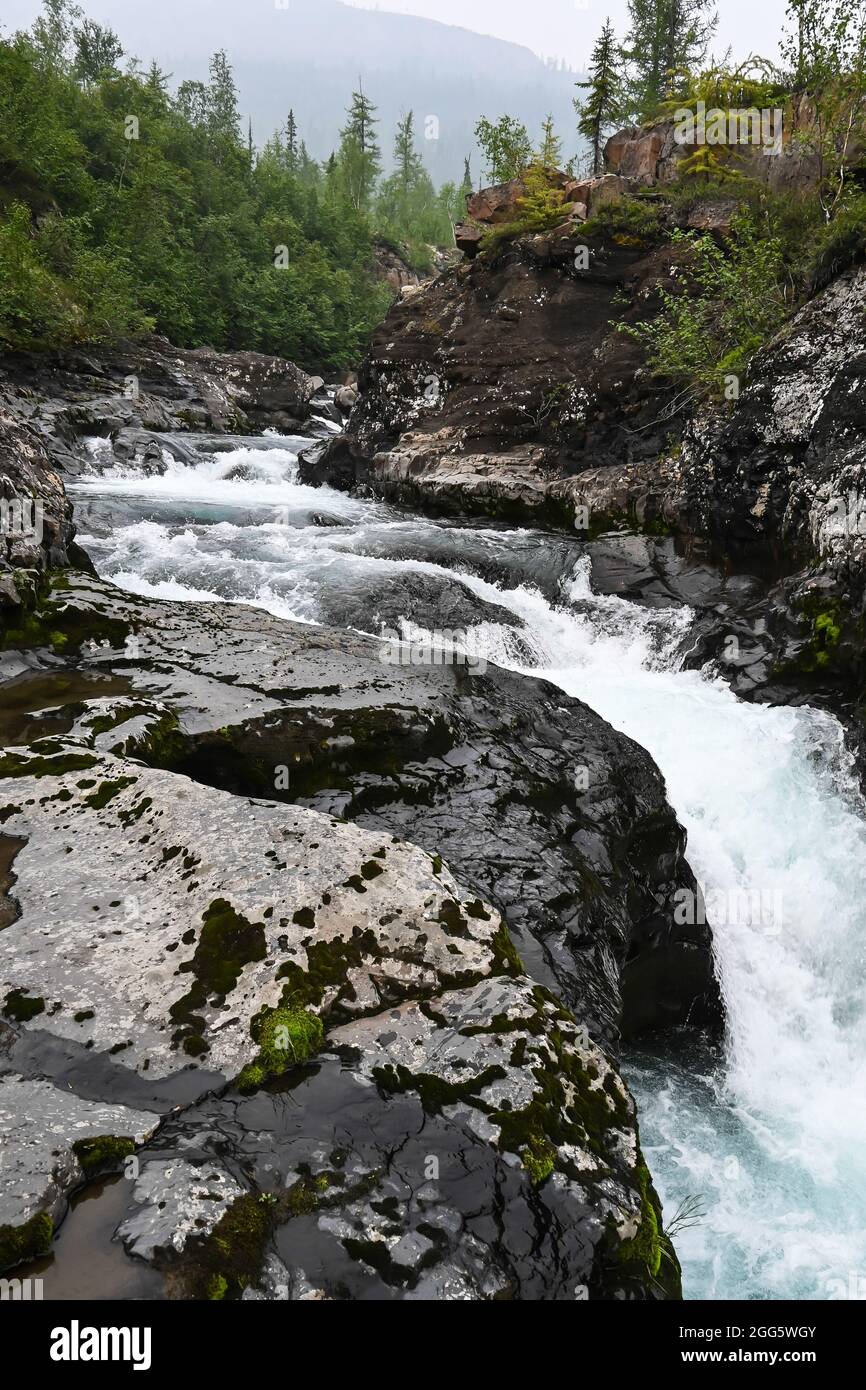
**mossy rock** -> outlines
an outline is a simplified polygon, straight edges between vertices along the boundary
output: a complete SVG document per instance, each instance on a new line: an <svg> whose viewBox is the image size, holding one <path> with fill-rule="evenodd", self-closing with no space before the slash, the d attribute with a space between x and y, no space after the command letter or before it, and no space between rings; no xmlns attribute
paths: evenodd
<svg viewBox="0 0 866 1390"><path fill-rule="evenodd" d="M278 1076L306 1061L321 1049L324 1038L324 1029L322 1019L306 1010L281 1007L258 1014L251 1027L251 1033L259 1048L258 1057L241 1071L237 1084L241 1091L252 1091L259 1088L270 1077Z"/></svg>
<svg viewBox="0 0 866 1390"><path fill-rule="evenodd" d="M27 1022L45 1011L45 999L40 996L31 996L23 991L13 990L6 995L3 1007L4 1015L16 1022Z"/></svg>
<svg viewBox="0 0 866 1390"><path fill-rule="evenodd" d="M43 1211L36 1214L21 1226L8 1225L0 1226L0 1270L5 1270L45 1254L49 1250L54 1233L53 1222L49 1213Z"/></svg>
<svg viewBox="0 0 866 1390"><path fill-rule="evenodd" d="M271 1207L251 1193L246 1193L237 1199L222 1217L211 1233L199 1243L188 1242L181 1277L185 1297L213 1301L240 1298L246 1288L255 1283L260 1274L266 1245L273 1223Z"/></svg>
<svg viewBox="0 0 866 1390"><path fill-rule="evenodd" d="M136 1145L132 1137L102 1135L75 1141L72 1146L73 1150L86 1176L92 1176L99 1172L117 1167L123 1159L134 1153Z"/></svg>

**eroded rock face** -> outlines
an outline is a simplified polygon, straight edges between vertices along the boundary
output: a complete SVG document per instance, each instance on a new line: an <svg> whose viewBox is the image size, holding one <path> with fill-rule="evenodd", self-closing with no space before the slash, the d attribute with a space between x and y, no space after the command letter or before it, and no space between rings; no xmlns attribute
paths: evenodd
<svg viewBox="0 0 866 1390"><path fill-rule="evenodd" d="M862 397L866 358L866 270L861 266L849 269L804 308L751 366L749 383L729 412L701 419L686 435L684 476L688 500L702 529L737 548L775 540L793 556L818 555L860 571L866 534L857 500L862 492L866 434Z"/></svg>
<svg viewBox="0 0 866 1390"><path fill-rule="evenodd" d="M0 934L0 994L6 1016L0 1106L5 1143L15 1146L23 1100L54 1137L49 1149L34 1129L0 1176L0 1249L9 1263L45 1247L44 1217L58 1212L87 1169L138 1149L119 1235L130 1252L161 1269L174 1296L319 1298L664 1297L679 1293L678 1262L661 1230L659 1204L640 1154L634 1105L609 1058L559 999L528 976L496 908L459 885L441 858L405 842L306 808L232 795L104 749L107 742L153 748L166 714L153 701L107 696L78 708L69 734L7 749L1 755L2 823L22 844L14 861L19 918ZM156 662L178 693L185 677L165 649ZM66 1090L39 1075L62 1052ZM292 632L283 632L284 655L297 666ZM152 1109L130 1108L148 1088L156 1099ZM195 633L195 614L183 618L187 646ZM240 703L253 691L231 686Z"/></svg>
<svg viewBox="0 0 866 1390"><path fill-rule="evenodd" d="M0 390L0 621L14 622L33 595L41 577L49 568L88 563L82 553L73 546L72 506L66 497L62 482L38 434L31 430L11 408L11 402Z"/></svg>
<svg viewBox="0 0 866 1390"><path fill-rule="evenodd" d="M405 287L417 286L420 282L420 276L408 263L399 249L389 242L380 240L374 243L374 272L377 278L385 282L397 293Z"/></svg>
<svg viewBox="0 0 866 1390"><path fill-rule="evenodd" d="M775 192L796 191L801 197L804 190L814 189L822 178L821 135L810 98L804 95L793 99L781 114L781 123L774 115L762 128L758 111L751 117L726 114L726 142L731 150L730 163L737 172L767 186ZM677 127L672 117L649 125L625 127L610 137L604 151L606 168L612 173L644 185L674 183L679 176L679 165L700 147L677 139ZM686 127L680 127L680 136L687 133Z"/></svg>
<svg viewBox="0 0 866 1390"><path fill-rule="evenodd" d="M6 354L0 369L0 385L15 393L15 409L41 438L55 466L63 466L75 441L83 435L115 436L122 430L207 430L240 434L262 428L288 429L308 418L317 383L289 361L248 351L222 355L208 348L181 350L160 337L153 337L140 342L44 354Z"/></svg>
<svg viewBox="0 0 866 1390"><path fill-rule="evenodd" d="M659 287L674 287L681 253L676 247L649 248L636 236L613 238L569 223L558 231L517 241L492 260L476 260L444 275L409 302L397 304L379 330L360 375L361 396L346 433L301 461L302 480L348 488L361 485L419 508L442 513L475 513L574 524L575 509L585 501L581 474L629 475L636 469L654 467L677 423L665 390L643 370L641 350L633 340L611 328L611 319L634 322L653 313ZM658 510L653 500L644 508L648 522ZM660 498L664 488L642 490ZM606 518L600 510L595 522L603 528Z"/></svg>
<svg viewBox="0 0 866 1390"><path fill-rule="evenodd" d="M866 418L863 405L866 374L866 271L861 264L843 273L803 309L750 367L750 382L728 412L701 416L686 432L679 468L682 513L729 554L750 558L769 553L787 578L777 591L774 623L780 649L776 663L781 672L820 688L822 681L855 694L863 684L863 623L866 606Z"/></svg>

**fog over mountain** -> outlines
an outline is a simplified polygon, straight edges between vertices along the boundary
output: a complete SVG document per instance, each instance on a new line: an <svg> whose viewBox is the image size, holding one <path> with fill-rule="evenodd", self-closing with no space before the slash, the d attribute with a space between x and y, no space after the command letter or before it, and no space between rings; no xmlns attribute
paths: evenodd
<svg viewBox="0 0 866 1390"><path fill-rule="evenodd" d="M252 119L254 139L259 145L284 122L291 106L311 154L323 159L335 148L349 98L359 79L380 110L380 141L388 164L396 120L405 110L414 109L426 165L437 182L462 176L464 156L471 155L475 181L481 172L473 132L478 118L506 112L524 121L535 136L547 112L552 112L568 158L582 147L572 103L577 73L545 63L527 48L430 19L354 8L334 0L272 0L153 0L131 6L124 0L85 0L83 7L89 16L116 29L126 48L147 64L154 57L172 76L172 83L206 76L208 58L216 49L225 48L234 66L243 112ZM7 0L2 23L9 29L28 26L41 9L36 0Z"/></svg>

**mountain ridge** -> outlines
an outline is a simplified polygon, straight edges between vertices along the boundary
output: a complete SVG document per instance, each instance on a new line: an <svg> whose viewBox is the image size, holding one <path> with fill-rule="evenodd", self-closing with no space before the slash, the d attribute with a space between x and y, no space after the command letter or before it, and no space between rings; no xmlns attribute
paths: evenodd
<svg viewBox="0 0 866 1390"><path fill-rule="evenodd" d="M397 121L410 108L415 111L424 161L435 182L462 178L464 157L470 156L476 185L484 181L473 130L482 114L495 119L504 112L526 123L533 139L540 139L541 121L551 112L569 157L583 148L572 104L578 73L552 68L525 46L436 20L380 10L357 9L338 0L293 0L286 10L262 3L241 8L227 0L191 0L184 13L196 12L179 33L176 8L169 0L151 0L145 10L117 6L112 0L85 0L87 16L116 28L127 50L148 65L153 58L170 74L173 88L186 79L205 79L209 57L223 47L234 69L244 122L251 119L255 144L261 146L294 110L301 135L314 158L325 159L337 145L351 93L360 79L379 110L378 135L388 169ZM33 22L38 6L14 7L5 25L11 30ZM424 138L426 117L438 118L438 138Z"/></svg>

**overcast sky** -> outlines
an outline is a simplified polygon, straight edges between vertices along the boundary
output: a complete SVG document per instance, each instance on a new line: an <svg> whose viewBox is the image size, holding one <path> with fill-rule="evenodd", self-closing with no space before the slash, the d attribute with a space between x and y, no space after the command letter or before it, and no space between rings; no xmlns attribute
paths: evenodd
<svg viewBox="0 0 866 1390"><path fill-rule="evenodd" d="M627 0L387 0L345 0L361 8L376 8L427 17L526 45L543 56L563 57L574 67L584 69L595 37L608 14L621 36L627 27ZM756 53L775 58L787 7L786 0L716 0L720 23L713 50L720 56L730 46L738 59ZM0 23L11 29L28 26L41 9L40 0L1 0ZM116 0L110 4L100 3L99 10L107 14L123 37L125 16L133 3L141 16L147 16L147 0ZM177 27L182 34L185 7L184 0L176 0ZM241 9L257 0L236 0ZM88 0L80 0L86 13Z"/></svg>
<svg viewBox="0 0 866 1390"><path fill-rule="evenodd" d="M371 0L345 0L361 8L376 8L418 15L469 28L526 45L544 56L565 57L573 67L583 69L598 31L608 14L620 36L627 28L627 0L391 0L387 3L375 3ZM719 26L713 48L720 57L730 45L737 59L755 53L774 58L778 56L778 46L787 8L787 0L717 0Z"/></svg>

